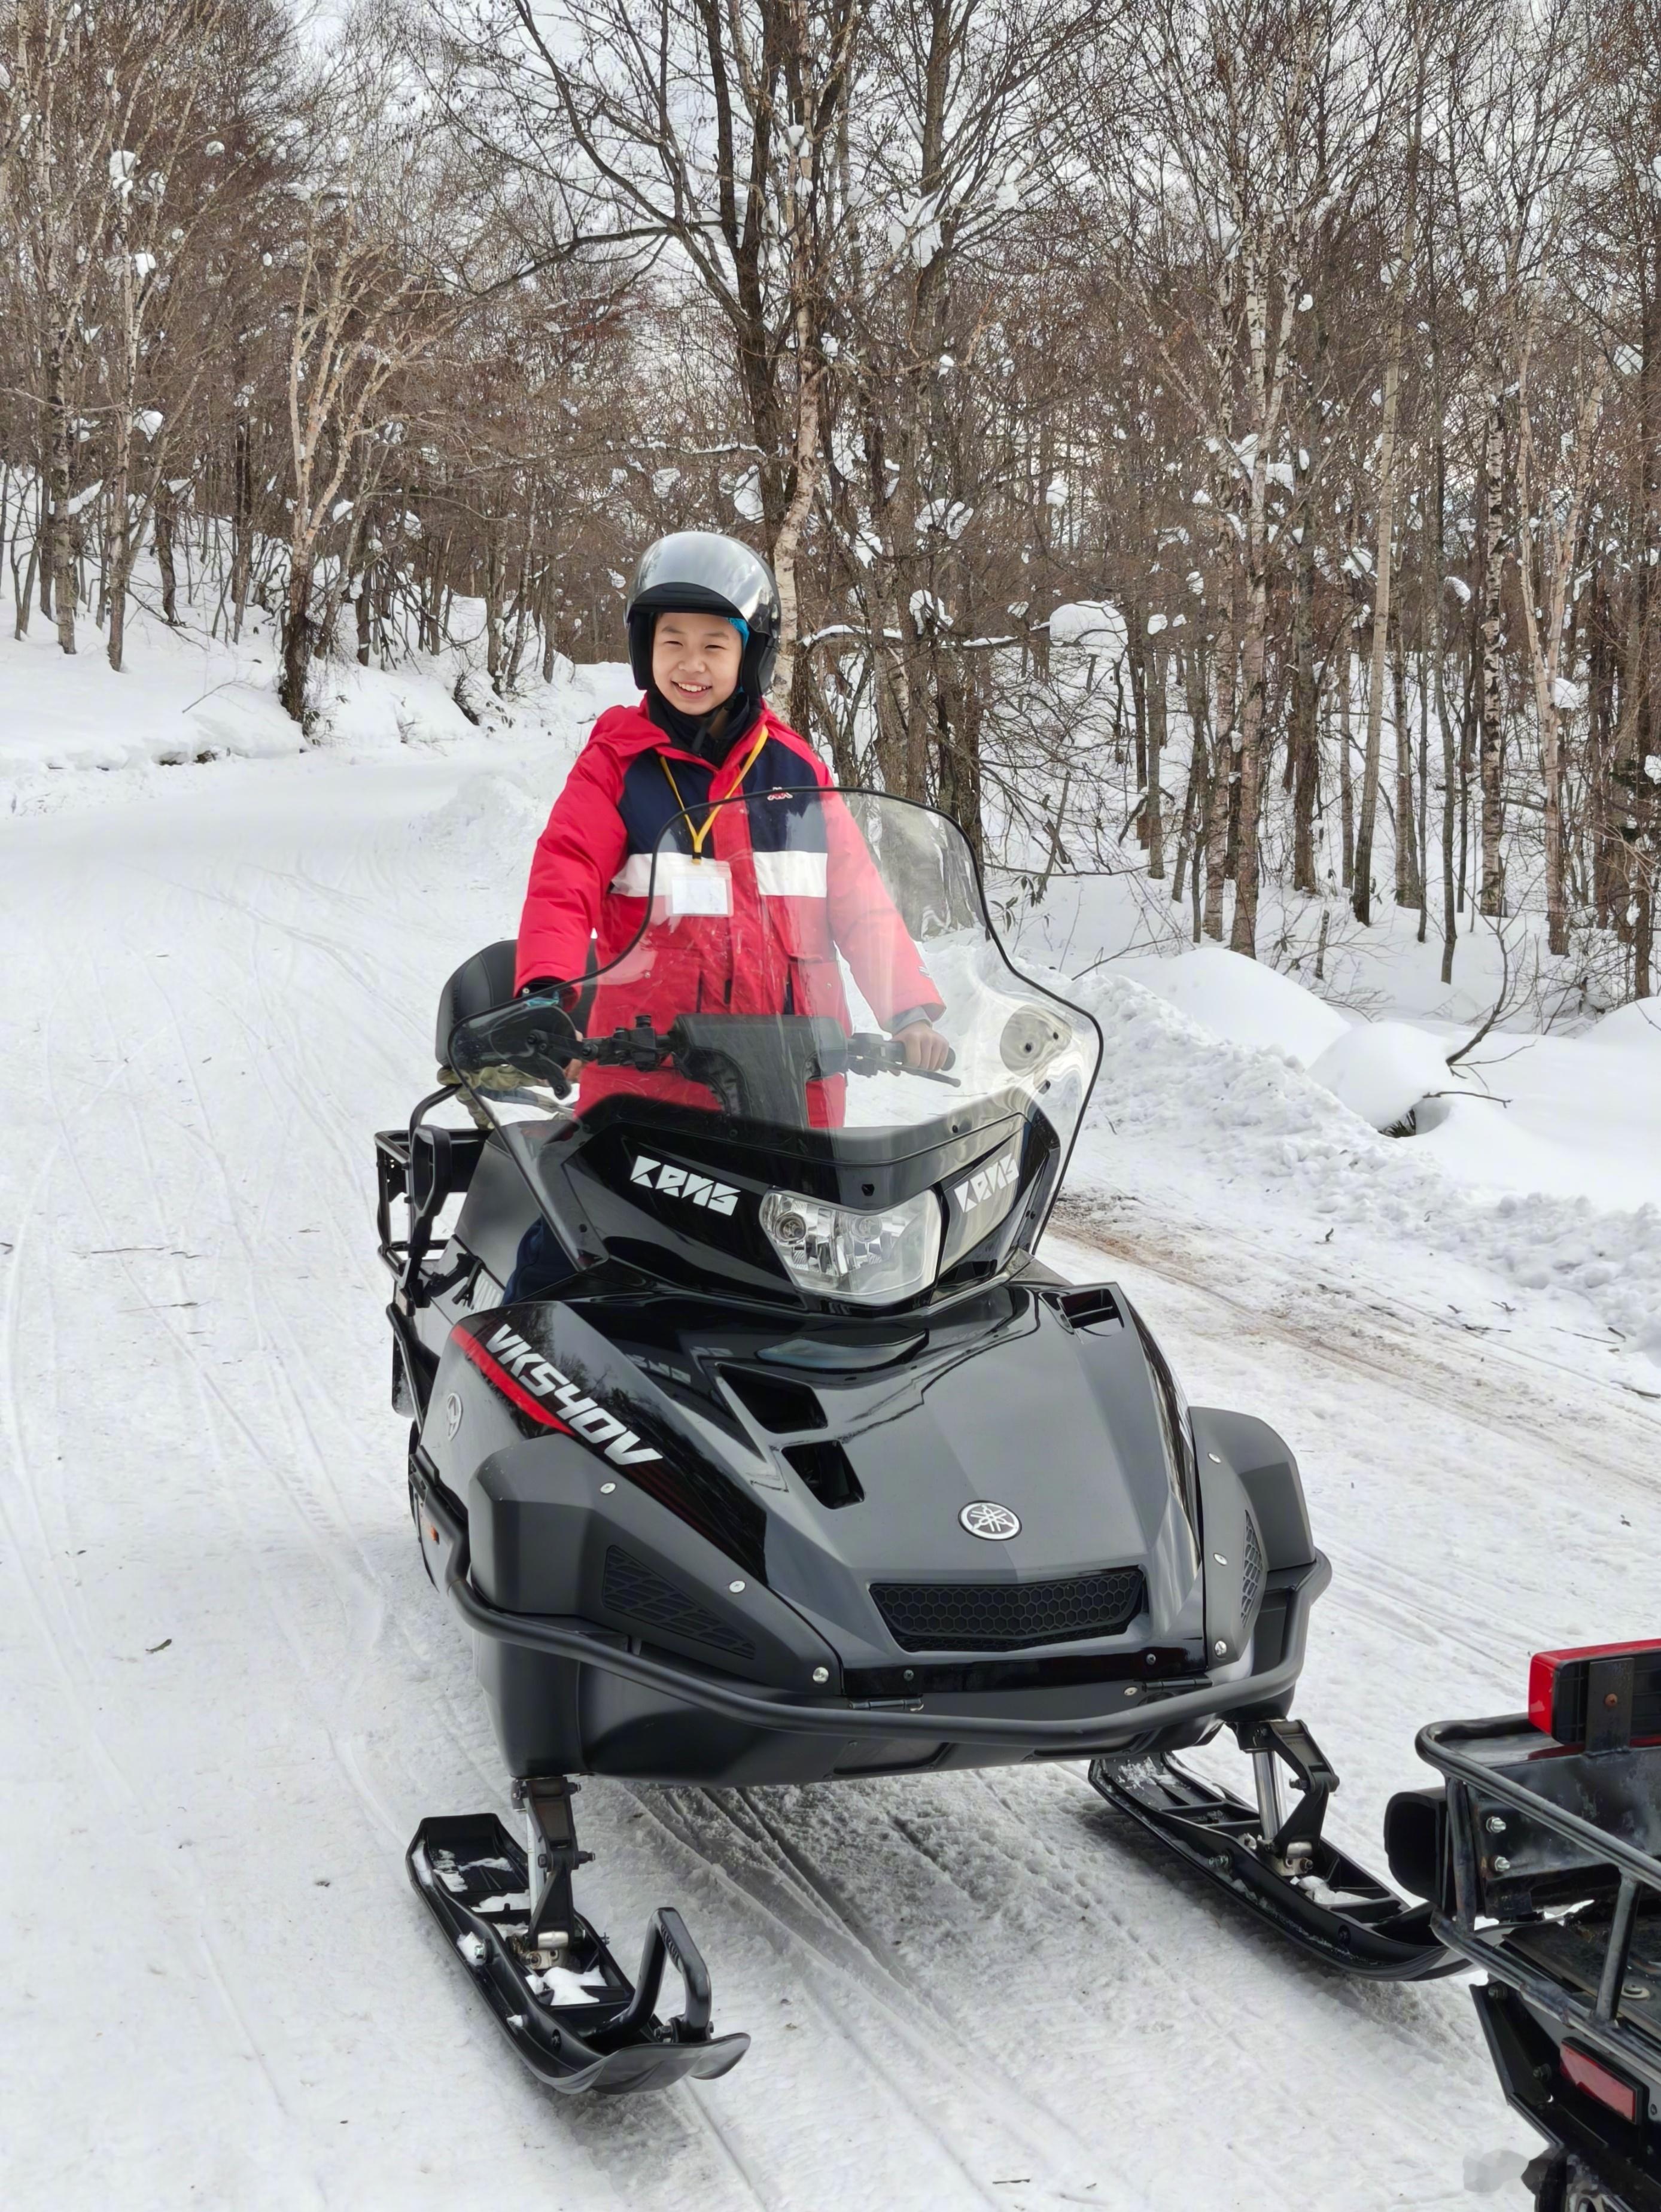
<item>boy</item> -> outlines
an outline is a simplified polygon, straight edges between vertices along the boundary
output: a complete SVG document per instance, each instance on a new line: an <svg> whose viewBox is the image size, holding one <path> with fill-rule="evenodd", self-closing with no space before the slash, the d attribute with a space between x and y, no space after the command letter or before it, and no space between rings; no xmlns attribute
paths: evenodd
<svg viewBox="0 0 1661 2212"><path fill-rule="evenodd" d="M536 847L519 934L516 982L520 996L555 994L569 1011L587 975L599 972L586 1029L603 1035L645 1014L661 1032L680 1014L703 1009L750 1014L827 1014L850 1026L836 955L843 953L873 1012L901 1044L908 1066L935 1072L949 1050L932 1023L943 1007L853 820L839 800L810 799L830 781L811 746L767 708L764 694L777 656L781 602L770 568L738 540L694 531L660 539L641 560L626 606L631 668L645 695L638 706L611 708L599 719ZM581 1108L618 1089L709 1106L712 1094L672 1073L588 1067L581 1073ZM605 975L642 933L648 890L667 931L654 937L652 960L619 981ZM809 1085L809 1118L819 1127L839 1119L840 1086Z"/></svg>

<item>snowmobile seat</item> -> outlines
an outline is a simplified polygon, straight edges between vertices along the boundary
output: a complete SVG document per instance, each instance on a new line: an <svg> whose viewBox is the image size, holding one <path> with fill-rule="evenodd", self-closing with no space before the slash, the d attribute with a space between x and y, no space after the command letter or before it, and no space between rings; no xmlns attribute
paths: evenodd
<svg viewBox="0 0 1661 2212"><path fill-rule="evenodd" d="M435 1058L441 1066L448 1064L450 1042L458 1024L513 1001L517 957L516 939L505 939L486 946L462 963L446 981L439 998L435 1038Z"/></svg>

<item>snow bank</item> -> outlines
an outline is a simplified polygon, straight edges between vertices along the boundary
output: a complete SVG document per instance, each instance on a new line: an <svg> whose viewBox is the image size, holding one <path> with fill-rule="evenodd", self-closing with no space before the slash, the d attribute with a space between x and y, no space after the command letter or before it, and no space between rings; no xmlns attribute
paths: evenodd
<svg viewBox="0 0 1661 2212"><path fill-rule="evenodd" d="M164 761L175 757L199 758L204 752L227 758L277 758L301 750L301 735L277 700L274 690L259 684L232 680L184 708L179 718L186 732L180 757L164 752L150 756ZM161 740L165 745L170 733L163 730ZM173 743L181 742L175 732Z"/></svg>
<svg viewBox="0 0 1661 2212"><path fill-rule="evenodd" d="M1220 1039L1139 982L1115 975L1074 990L1101 1022L1105 1048L1079 1166L1122 1188L1135 1189L1140 1170L1213 1219L1220 1201L1237 1222L1265 1205L1283 1236L1286 1210L1299 1207L1330 1227L1342 1226L1495 1271L1522 1288L1577 1295L1634 1350L1661 1361L1661 1209L1648 1204L1627 1212L1598 1212L1579 1196L1482 1193L1452 1180L1422 1141L1386 1138L1276 1049L1260 1049Z"/></svg>
<svg viewBox="0 0 1661 2212"><path fill-rule="evenodd" d="M547 819L548 808L519 777L493 771L472 776L447 799L409 825L397 824L388 836L408 866L413 844L416 866L423 872L430 870L454 885L484 888L506 884L521 894L536 841Z"/></svg>
<svg viewBox="0 0 1661 2212"><path fill-rule="evenodd" d="M1661 1060L1661 1000L1633 1001L1604 1015L1580 1042L1586 1045L1653 1054Z"/></svg>
<svg viewBox="0 0 1661 2212"><path fill-rule="evenodd" d="M1054 610L1048 619L1048 633L1052 647L1116 659L1126 650L1128 637L1124 619L1116 608L1104 601L1066 603Z"/></svg>
<svg viewBox="0 0 1661 2212"><path fill-rule="evenodd" d="M1267 965L1218 946L1208 945L1165 960L1138 963L1130 969L1137 982L1219 1038L1233 1044L1281 1053L1294 1065L1308 1067L1348 1032L1346 1018L1291 979Z"/></svg>
<svg viewBox="0 0 1661 2212"><path fill-rule="evenodd" d="M1288 1065L1307 1073L1378 1131L1392 1129L1429 1093L1448 1088L1451 1081L1443 1050L1424 1030L1403 1022L1354 1023L1284 973L1214 945L1133 968L1135 981L1224 1042L1276 1054Z"/></svg>
<svg viewBox="0 0 1661 2212"><path fill-rule="evenodd" d="M1454 1080L1441 1050L1425 1031L1404 1022L1385 1021L1348 1027L1308 1067L1311 1080L1321 1085L1377 1130L1388 1131L1397 1126L1428 1094L1448 1088Z"/></svg>
<svg viewBox="0 0 1661 2212"><path fill-rule="evenodd" d="M38 617L27 638L0 637L0 775L10 778L76 769L119 770L149 763L186 763L203 756L269 758L301 751L304 735L280 708L274 695L275 650L254 634L236 649L189 638L138 616L129 623L126 670L119 675L108 666L103 635L83 622L77 653L68 658Z"/></svg>
<svg viewBox="0 0 1661 2212"><path fill-rule="evenodd" d="M441 679L418 665L384 672L352 664L326 663L316 671L311 693L317 719L311 732L313 742L333 742L359 750L390 750L405 744L428 745L469 740L475 728Z"/></svg>

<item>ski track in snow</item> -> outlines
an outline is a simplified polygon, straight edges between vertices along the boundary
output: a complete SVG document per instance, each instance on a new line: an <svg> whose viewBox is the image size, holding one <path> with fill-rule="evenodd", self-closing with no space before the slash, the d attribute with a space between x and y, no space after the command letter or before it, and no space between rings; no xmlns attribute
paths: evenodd
<svg viewBox="0 0 1661 2212"><path fill-rule="evenodd" d="M0 1747L16 1914L0 1983L0 2199L9 2208L551 2205L763 2212L1097 2205L1123 2212L1244 2211L1285 2200L1358 2212L1482 2202L1463 2184L1464 2156L1526 2140L1500 2100L1462 1981L1408 1989L1347 1983L1290 1954L1114 1816L1068 1763L771 1792L584 1789L585 1904L629 1960L655 1903L680 1901L715 1974L719 2021L756 2038L733 2076L655 2100L572 2106L538 2092L517 2065L406 1885L403 1846L422 1813L508 1806L465 1638L430 1592L410 1532L373 1234L372 1130L399 1121L425 1083L436 984L471 947L510 928L526 854L503 853L500 890L435 867L411 818L461 780L456 768L302 762L181 781L178 794L0 826L0 922L13 949L0 1034L9 1075L0 1163L0 1658L10 1691ZM1384 1797L1420 1778L1410 1740L1424 1720L1518 1705L1528 1650L1640 1626L1628 1563L1653 1537L1658 1418L1524 1311L1506 1340L1452 1325L1371 1248L1351 1261L1293 1207L1275 1238L1097 1187L1070 1201L1048 1251L1069 1273L1121 1278L1166 1343L1194 1398L1260 1411L1293 1441L1336 1578L1316 1614L1300 1705L1346 1777L1334 1829L1374 1863Z"/></svg>

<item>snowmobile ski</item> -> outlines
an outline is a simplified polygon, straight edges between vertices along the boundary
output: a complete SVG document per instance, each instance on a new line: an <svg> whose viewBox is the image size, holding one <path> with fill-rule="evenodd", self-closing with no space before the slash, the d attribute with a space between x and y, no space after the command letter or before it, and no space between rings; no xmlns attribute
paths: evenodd
<svg viewBox="0 0 1661 2212"><path fill-rule="evenodd" d="M1101 1757L1092 1762L1088 1779L1104 1798L1300 1948L1332 1966L1364 1978L1405 1980L1429 1978L1456 1971L1463 1963L1432 1931L1430 1907L1409 1904L1322 1836L1325 1806L1339 1779L1302 1723L1272 1718L1236 1724L1237 1739L1253 1759L1258 1802L1255 1808L1184 1769L1170 1753ZM1303 1796L1287 1814L1281 1798L1281 1764L1288 1768Z"/></svg>
<svg viewBox="0 0 1661 2212"><path fill-rule="evenodd" d="M684 2078L715 2079L734 2067L750 2045L745 2033L714 2037L710 2030L711 1991L708 1972L677 1911L660 1907L648 1929L638 1979L632 1985L600 1936L570 1905L569 1871L579 1857L569 1821L569 1790L535 1786L565 1799L563 1823L568 1847L538 1853L549 1869L538 1898L532 1892L527 1854L494 1814L429 1819L419 1826L406 1855L411 1879L522 2060L540 2081L566 2095L625 2094L664 2088ZM666 2023L654 2014L666 1966L677 1967L685 1989L684 2011ZM538 1805L520 1785L530 1820L547 1836L546 1796Z"/></svg>

